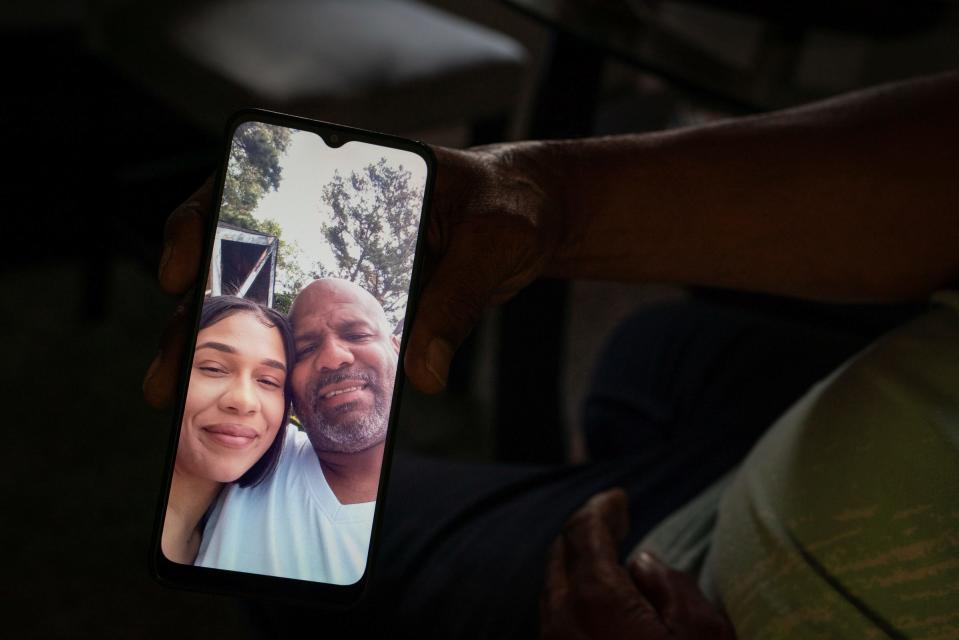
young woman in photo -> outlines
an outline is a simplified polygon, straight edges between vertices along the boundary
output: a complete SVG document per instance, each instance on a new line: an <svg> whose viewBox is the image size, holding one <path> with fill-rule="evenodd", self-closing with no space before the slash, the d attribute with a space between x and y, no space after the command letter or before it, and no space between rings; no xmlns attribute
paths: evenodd
<svg viewBox="0 0 959 640"><path fill-rule="evenodd" d="M257 485L273 472L280 454L282 439L276 436L288 421L291 403L290 372L294 363L294 349L288 321L279 313L250 300L227 296L206 299L202 310L161 543L163 552L170 560L184 564L193 564L201 542L203 518L225 484L236 482L243 486Z"/></svg>

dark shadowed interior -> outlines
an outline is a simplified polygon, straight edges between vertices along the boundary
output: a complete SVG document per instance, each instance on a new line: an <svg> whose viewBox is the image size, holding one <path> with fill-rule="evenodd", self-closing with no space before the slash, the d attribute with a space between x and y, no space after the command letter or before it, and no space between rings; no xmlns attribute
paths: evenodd
<svg viewBox="0 0 959 640"><path fill-rule="evenodd" d="M710 2L662 2L655 17L628 13L633 3L568 2L578 13L549 15L546 2L442 0L404 5L426 7L433 48L413 46L427 39L415 31L418 15L401 8L381 26L371 18L343 23L340 36L390 34L390 46L415 50L406 66L383 66L392 56L360 46L346 76L299 83L312 68L294 55L296 38L278 44L292 17L250 33L237 17L241 37L264 37L262 56L245 59L224 35L220 60L192 40L220 27L208 14L231 3L41 0L0 6L0 55L3 77L0 129L4 132L2 301L7 419L4 544L8 552L3 591L9 637L260 637L261 620L238 599L170 590L152 580L147 561L171 422L170 414L147 408L140 383L177 300L161 293L155 279L166 216L217 168L225 114L243 106L264 106L456 147L510 140L659 130L795 104L849 89L955 67L959 61L959 6L951 2L818 2L795 14L790 3ZM406 451L477 462L557 463L586 460L579 416L597 355L619 323L640 307L684 298L689 292L666 284L633 285L555 280L537 284L503 307L489 311L455 360L447 392L431 399L408 389L402 407L397 447ZM233 274L223 287L237 286L262 256L258 250L224 240L223 257ZM323 69L337 64L333 51L311 48L309 63ZM269 269L254 278L249 296L266 295ZM267 73L284 81L253 83ZM262 3L273 12L290 3Z"/></svg>

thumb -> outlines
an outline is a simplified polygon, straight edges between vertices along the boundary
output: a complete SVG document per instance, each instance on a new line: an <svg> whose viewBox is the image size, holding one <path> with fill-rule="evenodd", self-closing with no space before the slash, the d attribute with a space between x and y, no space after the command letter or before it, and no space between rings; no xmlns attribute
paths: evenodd
<svg viewBox="0 0 959 640"><path fill-rule="evenodd" d="M156 408L162 409L170 406L175 398L182 360L187 347L189 331L189 318L193 315L188 312L193 295L187 294L171 316L161 338L160 350L152 362L143 382L143 392L147 403Z"/></svg>
<svg viewBox="0 0 959 640"><path fill-rule="evenodd" d="M426 393L436 393L445 388L451 360L455 351L477 323L484 308L489 301L491 292L497 284L497 276L484 266L489 260L478 259L468 242L454 240L437 264L420 297L404 360L406 374L415 387Z"/></svg>

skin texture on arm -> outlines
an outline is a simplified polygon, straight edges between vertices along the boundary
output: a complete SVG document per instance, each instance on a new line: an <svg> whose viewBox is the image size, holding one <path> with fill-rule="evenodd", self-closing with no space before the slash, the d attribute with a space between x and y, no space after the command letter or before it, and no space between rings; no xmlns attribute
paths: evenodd
<svg viewBox="0 0 959 640"><path fill-rule="evenodd" d="M959 74L955 73L908 83L881 87L793 110L652 135L599 139L573 143L549 143L534 152L546 155L562 190L566 212L563 237L545 272L550 275L709 285L835 301L891 301L923 296L959 277L959 117Z"/></svg>
<svg viewBox="0 0 959 640"><path fill-rule="evenodd" d="M438 149L439 168L428 243L436 258L424 291L405 362L409 378L424 392L442 389L452 353L475 323L485 305L504 301L539 275L706 285L814 299L853 302L918 299L959 278L959 181L955 180L959 157L959 72L858 92L797 109L668 132L582 140L512 143L463 151Z"/></svg>

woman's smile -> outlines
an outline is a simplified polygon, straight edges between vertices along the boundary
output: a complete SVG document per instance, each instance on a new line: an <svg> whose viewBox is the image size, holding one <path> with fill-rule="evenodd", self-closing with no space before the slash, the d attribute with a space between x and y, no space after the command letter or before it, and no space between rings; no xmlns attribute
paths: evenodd
<svg viewBox="0 0 959 640"><path fill-rule="evenodd" d="M193 367L184 410L178 458L179 466L198 476L221 482L234 482L250 469L269 447L281 427L288 400L284 392L286 376L286 356L282 333L276 327L265 324L257 315L245 311L229 315L201 329L198 334Z"/></svg>
<svg viewBox="0 0 959 640"><path fill-rule="evenodd" d="M242 449L253 445L259 436L257 430L250 427L231 423L220 423L200 427L200 430L204 433L217 444L233 449Z"/></svg>

